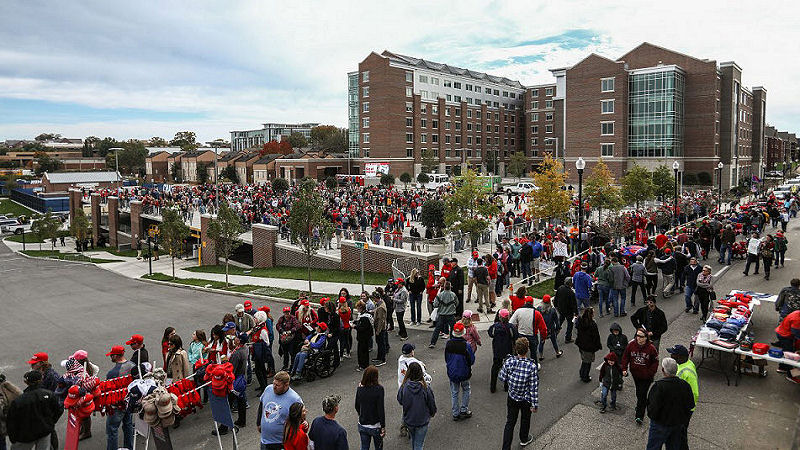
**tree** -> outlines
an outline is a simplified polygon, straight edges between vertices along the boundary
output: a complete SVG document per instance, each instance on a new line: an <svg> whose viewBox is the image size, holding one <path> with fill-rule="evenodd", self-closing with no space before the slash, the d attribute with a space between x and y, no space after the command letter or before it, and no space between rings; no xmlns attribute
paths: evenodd
<svg viewBox="0 0 800 450"><path fill-rule="evenodd" d="M598 219L599 224L603 222L601 218L603 209L616 210L622 206L622 199L619 188L615 186L616 181L605 163L600 159L593 169L586 181L584 189L584 195L589 204L594 208L598 208Z"/></svg>
<svg viewBox="0 0 800 450"><path fill-rule="evenodd" d="M428 199L423 203L420 218L420 222L427 228L435 230L441 230L446 227L445 216L446 206L444 201L436 199Z"/></svg>
<svg viewBox="0 0 800 450"><path fill-rule="evenodd" d="M292 148L302 148L308 146L308 141L302 133L298 132L292 132L287 141L288 141Z"/></svg>
<svg viewBox="0 0 800 450"><path fill-rule="evenodd" d="M568 213L571 205L571 199L569 191L564 189L566 177L566 173L562 172L562 167L560 162L556 160L550 155L546 155L539 170L534 176L534 184L540 189L534 190L530 193L530 198L528 205L533 218L540 219L547 219L549 223L554 219L564 219Z"/></svg>
<svg viewBox="0 0 800 450"><path fill-rule="evenodd" d="M487 227L489 223L489 217L500 211L489 199L487 193L483 188L478 178L477 173L472 170L467 170L456 185L451 194L445 201L445 222L448 227L470 235L473 248L477 246L477 238ZM423 213L425 207L423 203Z"/></svg>
<svg viewBox="0 0 800 450"><path fill-rule="evenodd" d="M76 213L75 217L71 217L69 231L71 236L75 238L76 242L81 243L76 247L79 249L83 249L82 243L91 236L91 227L88 219L82 208L79 208Z"/></svg>
<svg viewBox="0 0 800 450"><path fill-rule="evenodd" d="M621 181L622 188L621 189L622 197L626 203L635 205L637 209L641 203L652 198L654 189L653 183L649 172L643 167L635 164L623 177Z"/></svg>
<svg viewBox="0 0 800 450"><path fill-rule="evenodd" d="M279 194L285 193L289 188L289 182L284 178L276 178L272 180L271 186L273 191Z"/></svg>
<svg viewBox="0 0 800 450"><path fill-rule="evenodd" d="M337 130L329 135L322 143L321 148L323 150L330 153L343 153L347 152L349 147L348 134L348 130L343 128Z"/></svg>
<svg viewBox="0 0 800 450"><path fill-rule="evenodd" d="M172 273L173 281L175 278L175 258L181 255L184 247L184 242L190 235L189 227L184 223L178 210L171 207L161 209L162 217L162 222L158 228L159 232L157 238L160 245L167 251L171 258L172 262ZM227 263L226 265L226 284L227 282Z"/></svg>
<svg viewBox="0 0 800 450"><path fill-rule="evenodd" d="M438 162L434 156L432 150L425 148L421 153L421 167L423 173L430 173L436 168L438 168Z"/></svg>
<svg viewBox="0 0 800 450"><path fill-rule="evenodd" d="M44 146L41 142L30 142L22 145L22 151L27 152L32 152L37 153L41 152L43 153L48 151L48 148Z"/></svg>
<svg viewBox="0 0 800 450"><path fill-rule="evenodd" d="M526 173L528 165L528 161L526 156L525 156L524 152L514 152L511 156L510 161L508 167L508 172L515 177L519 179L521 177Z"/></svg>
<svg viewBox="0 0 800 450"><path fill-rule="evenodd" d="M312 127L310 133L310 140L313 147L321 148L325 142L327 140L335 133L338 131L338 128L332 125L317 125L319 126Z"/></svg>
<svg viewBox="0 0 800 450"><path fill-rule="evenodd" d="M327 189L332 191L337 189L338 185L338 182L335 177L329 177L325 179L325 185Z"/></svg>
<svg viewBox="0 0 800 450"><path fill-rule="evenodd" d="M191 131L181 131L176 133L173 139L169 142L170 146L180 147L185 151L197 149L196 136L195 132Z"/></svg>
<svg viewBox="0 0 800 450"><path fill-rule="evenodd" d="M36 141L41 142L50 141L61 138L61 134L47 133L42 133L34 138L35 140Z"/></svg>
<svg viewBox="0 0 800 450"><path fill-rule="evenodd" d="M136 173L145 166L145 162L149 152L141 141L132 140L127 142L120 144L121 149L106 154L106 166L114 170L118 164L121 174L132 174Z"/></svg>
<svg viewBox="0 0 800 450"><path fill-rule="evenodd" d="M46 172L53 172L57 171L63 167L63 165L61 161L48 155L49 154L42 152L36 153L36 160L37 166L34 172L39 176Z"/></svg>
<svg viewBox="0 0 800 450"><path fill-rule="evenodd" d="M243 243L239 237L243 230L239 215L228 205L226 201L222 201L217 216L213 219L209 225L209 236L213 243L216 256L225 258L225 278L226 288L229 284L229 261L235 249Z"/></svg>
<svg viewBox="0 0 800 450"><path fill-rule="evenodd" d="M381 175L380 182L382 185L388 188L392 186L395 182L395 176L389 173L385 173Z"/></svg>
<svg viewBox="0 0 800 450"><path fill-rule="evenodd" d="M208 169L210 165L209 163L197 163L196 168L196 179L199 184L206 184L209 179Z"/></svg>
<svg viewBox="0 0 800 450"><path fill-rule="evenodd" d="M115 140L115 138L107 137L96 143L94 147L100 157L106 157L109 152L111 148L120 147L120 143Z"/></svg>
<svg viewBox="0 0 800 450"><path fill-rule="evenodd" d="M180 163L176 162L173 162L170 168L171 174L173 181L178 182L180 182L182 177L181 178L182 171Z"/></svg>
<svg viewBox="0 0 800 450"><path fill-rule="evenodd" d="M45 213L34 216L31 226L31 231L39 236L41 240L51 240L51 250L54 250L55 245L55 241L58 236L62 223L60 219L52 214L52 211L49 210Z"/></svg>
<svg viewBox="0 0 800 450"><path fill-rule="evenodd" d="M240 183L239 182L239 177L238 173L236 169L233 165L227 165L220 173L220 177L228 180L236 184Z"/></svg>
<svg viewBox="0 0 800 450"><path fill-rule="evenodd" d="M280 142L273 140L264 144L259 152L262 156L266 154L278 154L287 155L292 153L292 146L289 142L289 140L283 140Z"/></svg>
<svg viewBox="0 0 800 450"><path fill-rule="evenodd" d="M157 136L156 136L149 138L149 146L154 147L166 147L170 144L165 139Z"/></svg>
<svg viewBox="0 0 800 450"><path fill-rule="evenodd" d="M399 180L403 183L404 183L406 190L409 183L413 180L412 179L411 175L407 172L405 172L400 175Z"/></svg>
<svg viewBox="0 0 800 450"><path fill-rule="evenodd" d="M312 293L311 274L311 261L312 257L320 247L323 238L329 238L332 233L332 227L330 222L325 216L325 203L316 187L316 181L308 180L301 183L294 202L291 208L288 225L292 235L306 255L308 274L309 293Z"/></svg>
<svg viewBox="0 0 800 450"><path fill-rule="evenodd" d="M654 194L663 201L671 197L673 193L675 180L674 176L671 170L664 165L659 165L652 173L652 178L654 189Z"/></svg>
<svg viewBox="0 0 800 450"><path fill-rule="evenodd" d="M99 138L95 136L89 136L84 139L84 142L82 152L82 157L89 157L93 156L96 145L100 142Z"/></svg>
<svg viewBox="0 0 800 450"><path fill-rule="evenodd" d="M688 172L684 172L683 176L682 181L683 184L689 186L694 186L699 184L699 180L698 173Z"/></svg>
<svg viewBox="0 0 800 450"><path fill-rule="evenodd" d="M424 185L430 181L430 177L423 171L417 176L417 180L419 183Z"/></svg>

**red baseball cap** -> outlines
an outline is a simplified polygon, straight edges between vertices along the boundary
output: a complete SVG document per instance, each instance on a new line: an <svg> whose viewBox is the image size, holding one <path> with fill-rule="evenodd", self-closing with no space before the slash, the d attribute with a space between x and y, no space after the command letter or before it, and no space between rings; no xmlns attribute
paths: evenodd
<svg viewBox="0 0 800 450"><path fill-rule="evenodd" d="M271 310L269 306L263 306L258 309L259 311L270 312Z"/></svg>
<svg viewBox="0 0 800 450"><path fill-rule="evenodd" d="M124 344L128 345L139 344L143 343L143 336L138 334L135 334L131 336L131 338Z"/></svg>
<svg viewBox="0 0 800 450"><path fill-rule="evenodd" d="M546 294L545 294L542 299L544 303L550 303L551 299L550 295Z"/></svg>
<svg viewBox="0 0 800 450"><path fill-rule="evenodd" d="M282 311L285 312L291 312L291 308L288 306L284 306L286 307L283 307Z"/></svg>
<svg viewBox="0 0 800 450"><path fill-rule="evenodd" d="M533 297L531 296L526 296L524 299L525 303L533 303L534 301Z"/></svg>
<svg viewBox="0 0 800 450"><path fill-rule="evenodd" d="M250 300L246 300L245 302L244 300L243 306L247 307L245 308L252 307L252 302Z"/></svg>
<svg viewBox="0 0 800 450"><path fill-rule="evenodd" d="M47 353L43 352L39 352L34 354L31 360L28 361L28 364L34 364L38 362L45 362L49 360L49 357Z"/></svg>
<svg viewBox="0 0 800 450"><path fill-rule="evenodd" d="M110 351L106 354L106 356L117 355L123 355L125 351L124 347L119 345L117 345L112 347Z"/></svg>
<svg viewBox="0 0 800 450"><path fill-rule="evenodd" d="M317 325L320 328L324 331L326 331L328 328L327 324L324 322L318 322Z"/></svg>
<svg viewBox="0 0 800 450"><path fill-rule="evenodd" d="M347 299L346 298L342 296L343 297L339 297L339 303L346 303L347 301Z"/></svg>
<svg viewBox="0 0 800 450"><path fill-rule="evenodd" d="M474 258L478 258L479 257L479 253L477 251L473 251L472 254L472 255Z"/></svg>
<svg viewBox="0 0 800 450"><path fill-rule="evenodd" d="M305 299L300 302L300 304L303 306L309 306L310 304L309 300Z"/></svg>

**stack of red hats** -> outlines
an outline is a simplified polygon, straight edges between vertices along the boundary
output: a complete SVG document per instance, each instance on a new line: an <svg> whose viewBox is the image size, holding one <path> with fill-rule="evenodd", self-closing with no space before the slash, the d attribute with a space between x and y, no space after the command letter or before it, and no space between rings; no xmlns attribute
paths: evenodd
<svg viewBox="0 0 800 450"><path fill-rule="evenodd" d="M192 390L178 397L177 404L180 409L180 414L183 418L195 412L199 408L203 408L202 400L199 391L195 390Z"/></svg>
<svg viewBox="0 0 800 450"><path fill-rule="evenodd" d="M101 392L105 392L125 388L133 381L132 375L128 375L124 376L102 381L100 381L98 385Z"/></svg>
<svg viewBox="0 0 800 450"><path fill-rule="evenodd" d="M196 387L195 383L192 379L188 378L184 378L166 387L167 391L176 395L180 397L180 396Z"/></svg>
<svg viewBox="0 0 800 450"><path fill-rule="evenodd" d="M211 381L212 394L219 397L227 397L228 393L233 389L233 382L235 378L233 374L233 367L231 362L220 364L213 364L208 366L206 370L205 381Z"/></svg>

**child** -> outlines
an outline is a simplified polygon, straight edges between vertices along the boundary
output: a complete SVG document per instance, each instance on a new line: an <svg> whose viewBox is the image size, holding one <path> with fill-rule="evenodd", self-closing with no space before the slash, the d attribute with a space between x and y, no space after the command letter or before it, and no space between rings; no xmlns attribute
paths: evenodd
<svg viewBox="0 0 800 450"><path fill-rule="evenodd" d="M465 310L462 315L462 318L461 322L464 326L465 330L464 337L468 344L472 347L473 353L476 352L478 346L482 345L479 334L471 319L472 315L471 310Z"/></svg>
<svg viewBox="0 0 800 450"><path fill-rule="evenodd" d="M606 413L607 399L609 391L611 392L611 402L610 407L612 411L617 410L616 401L617 391L622 387L622 373L620 367L617 363L618 359L616 353L610 352L604 357L604 363L601 367L600 372L600 379L602 384L600 406L601 406L600 413Z"/></svg>
<svg viewBox="0 0 800 450"><path fill-rule="evenodd" d="M622 333L621 326L615 322L610 326L610 333L607 339L607 348L612 352L616 354L618 361L622 359L623 352L629 341L626 335Z"/></svg>

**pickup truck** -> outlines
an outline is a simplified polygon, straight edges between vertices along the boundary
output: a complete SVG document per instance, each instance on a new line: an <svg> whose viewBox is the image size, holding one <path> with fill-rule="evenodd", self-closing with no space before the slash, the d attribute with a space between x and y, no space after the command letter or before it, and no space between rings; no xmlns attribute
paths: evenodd
<svg viewBox="0 0 800 450"><path fill-rule="evenodd" d="M519 182L515 185L509 186L503 188L503 192L514 194L526 194L539 188L531 182Z"/></svg>

